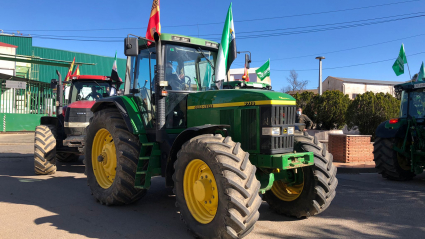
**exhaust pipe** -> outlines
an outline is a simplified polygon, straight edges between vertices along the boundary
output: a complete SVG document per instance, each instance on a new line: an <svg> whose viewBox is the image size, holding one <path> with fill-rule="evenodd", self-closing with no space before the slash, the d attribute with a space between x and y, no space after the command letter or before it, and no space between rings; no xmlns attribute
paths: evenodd
<svg viewBox="0 0 425 239"><path fill-rule="evenodd" d="M157 121L156 130L157 130L156 137L156 141L160 143L164 142L165 113L165 97L161 95L162 89L159 82L164 81L164 68L162 58L162 46L161 41L159 36L156 32L154 35L156 46L157 65L156 69L155 86L155 103L157 108L156 111L156 123Z"/></svg>
<svg viewBox="0 0 425 239"><path fill-rule="evenodd" d="M56 115L58 116L62 114L63 112L63 91L61 75L59 71L57 69L56 72L58 76L58 80L59 82L57 87L58 97L57 95L58 100L56 102Z"/></svg>

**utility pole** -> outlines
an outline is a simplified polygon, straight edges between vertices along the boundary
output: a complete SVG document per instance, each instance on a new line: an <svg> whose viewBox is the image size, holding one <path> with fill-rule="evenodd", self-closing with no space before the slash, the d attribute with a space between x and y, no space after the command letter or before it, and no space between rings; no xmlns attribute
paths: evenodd
<svg viewBox="0 0 425 239"><path fill-rule="evenodd" d="M324 56L319 56L314 59L319 59L319 95L322 95L322 59L326 59L325 58Z"/></svg>

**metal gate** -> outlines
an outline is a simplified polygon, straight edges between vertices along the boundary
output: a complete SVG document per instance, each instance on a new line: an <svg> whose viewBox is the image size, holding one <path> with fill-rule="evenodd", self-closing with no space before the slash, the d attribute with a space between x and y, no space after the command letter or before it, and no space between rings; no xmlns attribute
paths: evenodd
<svg viewBox="0 0 425 239"><path fill-rule="evenodd" d="M53 92L50 88L50 84L18 77L7 76L0 73L0 131L33 131L34 129L39 123L42 116L55 114L55 96ZM6 87L6 80L10 80L27 83L25 89L11 88Z"/></svg>

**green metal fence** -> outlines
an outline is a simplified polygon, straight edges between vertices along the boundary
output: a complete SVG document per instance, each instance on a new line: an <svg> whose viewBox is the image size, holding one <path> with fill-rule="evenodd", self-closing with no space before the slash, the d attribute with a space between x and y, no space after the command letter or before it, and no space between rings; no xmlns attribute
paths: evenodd
<svg viewBox="0 0 425 239"><path fill-rule="evenodd" d="M51 115L55 115L55 94L50 88L50 84L16 77L10 77L14 81L21 81L26 82L26 89L8 88L6 86L7 79L0 79L0 131L33 131L36 126L38 125L42 116Z"/></svg>

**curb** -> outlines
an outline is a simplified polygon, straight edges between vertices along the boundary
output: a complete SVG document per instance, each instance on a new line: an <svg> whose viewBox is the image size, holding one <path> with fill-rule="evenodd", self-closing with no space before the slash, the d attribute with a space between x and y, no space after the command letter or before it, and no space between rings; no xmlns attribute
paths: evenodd
<svg viewBox="0 0 425 239"><path fill-rule="evenodd" d="M334 162L334 164L337 168L337 173L347 174L351 174L370 173L377 173L374 162L373 164L364 164L366 163L360 164L344 163Z"/></svg>

